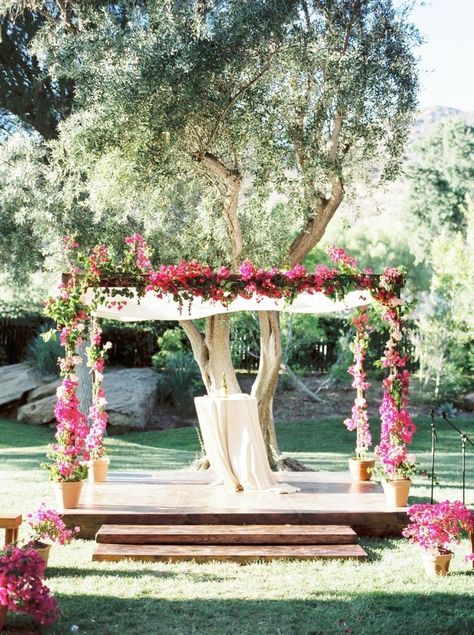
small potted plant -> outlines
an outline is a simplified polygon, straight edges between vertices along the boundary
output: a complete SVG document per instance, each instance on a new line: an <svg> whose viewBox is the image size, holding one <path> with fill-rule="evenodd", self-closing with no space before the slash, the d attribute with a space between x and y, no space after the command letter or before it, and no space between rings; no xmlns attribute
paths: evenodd
<svg viewBox="0 0 474 635"><path fill-rule="evenodd" d="M355 451L356 456L349 459L349 469L351 474L352 480L356 482L363 481L367 481L371 479L372 471L375 463L375 459L370 459L368 455L368 450L372 442L367 411L366 399L362 396L358 396L354 404L352 411L352 417L343 421L349 431L356 430L357 440Z"/></svg>
<svg viewBox="0 0 474 635"><path fill-rule="evenodd" d="M25 613L43 625L51 624L59 618L59 612L56 600L50 593L49 589L43 582L45 563L39 554L29 546L21 547L11 544L0 551L0 631L5 624L8 611Z"/></svg>
<svg viewBox="0 0 474 635"><path fill-rule="evenodd" d="M110 462L105 446L100 442L97 446L90 450L89 471L89 475L93 482L105 482Z"/></svg>
<svg viewBox="0 0 474 635"><path fill-rule="evenodd" d="M409 507L408 512L410 523L403 531L403 535L412 543L418 545L423 549L422 560L426 573L431 576L439 575L443 576L448 573L453 553L449 548L452 543L459 543L461 537L464 532L470 533L474 532L474 514L460 501L451 502L445 501L434 504L416 504ZM473 553L466 558L472 560Z"/></svg>
<svg viewBox="0 0 474 635"><path fill-rule="evenodd" d="M26 516L27 523L29 524L31 537L30 538L29 546L39 553L47 565L51 547L53 543L64 545L70 543L76 533L80 531L79 526L72 529L67 529L65 524L59 513L55 510L47 508L44 502L37 510L31 513Z"/></svg>
<svg viewBox="0 0 474 635"><path fill-rule="evenodd" d="M50 479L54 484L57 506L63 509L70 509L77 508L84 481L87 477L88 471L88 465L75 456L69 456L64 452L60 452L53 450L47 456L53 459L52 463L42 465L49 471Z"/></svg>

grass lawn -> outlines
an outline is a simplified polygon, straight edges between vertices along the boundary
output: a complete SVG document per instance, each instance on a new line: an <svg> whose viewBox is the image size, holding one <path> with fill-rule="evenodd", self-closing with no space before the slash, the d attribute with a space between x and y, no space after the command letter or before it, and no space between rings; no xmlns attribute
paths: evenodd
<svg viewBox="0 0 474 635"><path fill-rule="evenodd" d="M93 543L80 540L69 546L52 548L47 582L58 598L62 613L62 620L45 632L65 634L71 632L90 634L228 634L323 635L335 633L369 635L466 634L474 632L474 572L461 558L468 552L467 540L456 548L451 574L447 578L427 579L422 571L418 549L402 540L362 540L370 556L369 562L277 562L241 566L229 563L197 564L123 563L91 563ZM52 491L46 475L38 466L52 437L52 430L0 421L0 509L15 508L25 513L45 501L53 505ZM132 433L107 440L113 459L112 469L154 470L186 467L200 449L195 430L187 428L162 432ZM355 439L336 419L317 422L298 422L278 426L280 448L317 469L344 470ZM441 484L435 491L436 500L461 499L460 441L444 423L440 423L437 466L436 471ZM430 432L428 419L419 418L413 450L423 467L429 467ZM468 480L467 503L474 507L474 453L470 452L467 460ZM17 615L8 615L12 633L33 633L30 622ZM412 501L428 499L429 484L418 479L413 490ZM462 420L460 425L469 434L474 432L474 420Z"/></svg>

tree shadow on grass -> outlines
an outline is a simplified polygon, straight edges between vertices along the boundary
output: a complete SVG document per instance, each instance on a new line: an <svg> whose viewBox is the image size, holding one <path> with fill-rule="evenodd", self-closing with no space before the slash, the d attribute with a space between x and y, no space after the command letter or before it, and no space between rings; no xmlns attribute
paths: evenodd
<svg viewBox="0 0 474 635"><path fill-rule="evenodd" d="M379 635L384 632L393 635L421 635L427 633L431 635L463 635L474 631L474 617L470 609L473 597L469 594L454 594L434 591L428 594L416 593L382 592L346 594L342 599L331 599L323 589L314 593L310 599L289 599L197 598L174 600L151 596L150 589L142 591L148 596L135 598L91 595L68 595L66 587L59 597L63 615L61 621L51 629L51 633L68 633L72 624L79 626L79 632L84 635L122 633L129 635L167 634L234 635L328 635L333 634L362 635ZM245 596L247 588L240 591Z"/></svg>
<svg viewBox="0 0 474 635"><path fill-rule="evenodd" d="M383 554L389 549L396 549L398 545L396 543L397 540L401 540L401 538L397 539L367 538L361 538L359 542L368 555L370 561L379 561L383 559Z"/></svg>

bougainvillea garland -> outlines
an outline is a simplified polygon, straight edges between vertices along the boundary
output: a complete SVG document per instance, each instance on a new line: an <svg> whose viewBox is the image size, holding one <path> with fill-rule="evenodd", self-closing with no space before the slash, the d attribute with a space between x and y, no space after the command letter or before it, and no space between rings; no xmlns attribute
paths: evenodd
<svg viewBox="0 0 474 635"><path fill-rule="evenodd" d="M79 400L77 395L78 379L75 373L76 366L82 362L81 357L76 354L76 347L82 343L88 318L88 314L80 302L81 290L71 282L67 285L60 285L58 297L49 299L46 304L46 313L56 320L61 344L65 352L64 359L60 360L60 365L62 384L57 390L57 400L55 411L57 426L55 438L56 442L50 446L48 456L52 461L44 465L49 471L51 480L58 482L67 482L84 480L87 475L87 466L85 462L87 458L86 439L89 432L87 418L79 409Z"/></svg>
<svg viewBox="0 0 474 635"><path fill-rule="evenodd" d="M97 459L106 457L106 451L103 440L107 424L108 416L106 410L107 403L103 386L103 381L107 352L112 345L109 341L102 345L102 332L96 320L93 320L90 332L90 345L87 349L88 365L91 369L92 377L92 403L89 410L89 416L90 428L86 440L86 447L91 459Z"/></svg>
<svg viewBox="0 0 474 635"><path fill-rule="evenodd" d="M369 422L365 393L370 386L367 380L364 364L366 357L368 345L368 318L367 307L361 307L357 311L355 316L352 321L356 329L356 334L352 348L354 356L354 363L349 367L348 371L353 377L352 387L356 389L357 393L351 413L351 417L346 419L344 423L350 431L356 430L357 437L356 450L356 455L359 460L363 460L367 459L367 453L372 444L372 439Z"/></svg>

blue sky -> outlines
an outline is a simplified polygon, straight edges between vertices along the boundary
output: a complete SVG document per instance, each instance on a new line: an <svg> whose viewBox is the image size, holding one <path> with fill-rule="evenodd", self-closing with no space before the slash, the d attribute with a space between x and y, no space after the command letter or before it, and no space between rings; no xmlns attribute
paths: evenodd
<svg viewBox="0 0 474 635"><path fill-rule="evenodd" d="M412 18L426 41L419 50L420 57L421 87L419 98L421 107L441 105L452 107L467 111L474 111L474 0L427 0L424 5L416 7L412 14Z"/></svg>

